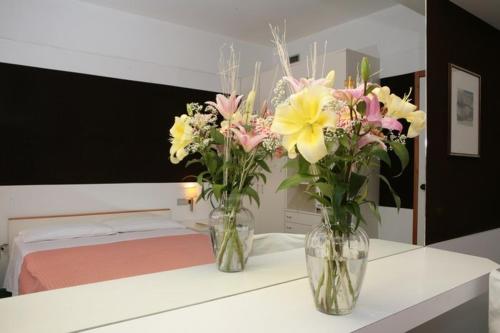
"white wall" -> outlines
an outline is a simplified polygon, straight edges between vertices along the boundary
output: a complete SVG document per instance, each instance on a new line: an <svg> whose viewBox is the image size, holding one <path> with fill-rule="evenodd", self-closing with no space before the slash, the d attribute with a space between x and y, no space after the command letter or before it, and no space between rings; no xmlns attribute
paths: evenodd
<svg viewBox="0 0 500 333"><path fill-rule="evenodd" d="M98 6L74 0L0 0L0 61L122 78L219 91L219 80L217 75L220 46L232 44L241 52L241 74L245 75L253 72L253 61L260 60L265 63L272 60L268 47L239 41L223 36Z"/></svg>
<svg viewBox="0 0 500 333"><path fill-rule="evenodd" d="M310 46L314 41L318 42L319 51L323 49L323 42L327 40L327 52L348 48L373 56L380 59L381 77L386 77L414 72L425 68L426 26L425 17L401 5L397 5L358 19L330 28L309 36L293 41L288 44L289 55L300 53L302 60L308 55Z"/></svg>

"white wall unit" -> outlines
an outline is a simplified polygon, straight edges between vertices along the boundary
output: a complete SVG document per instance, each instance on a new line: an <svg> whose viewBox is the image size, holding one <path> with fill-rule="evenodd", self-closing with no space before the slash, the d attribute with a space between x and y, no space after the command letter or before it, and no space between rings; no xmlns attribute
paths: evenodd
<svg viewBox="0 0 500 333"><path fill-rule="evenodd" d="M299 234L306 234L313 230L313 226L309 225L305 225L296 223L285 222L285 231L286 233Z"/></svg>
<svg viewBox="0 0 500 333"><path fill-rule="evenodd" d="M316 41L322 50L323 42L327 41L327 52L344 48L352 49L372 56L380 60L381 77L388 77L418 71L426 68L425 62L426 38L426 28L425 17L404 6L398 5L392 7L352 21L332 27L311 35L293 41L288 44L289 55L299 54L303 60L309 53L309 46Z"/></svg>
<svg viewBox="0 0 500 333"><path fill-rule="evenodd" d="M309 232L317 225L321 223L321 214L297 210L286 209L284 214L285 228L285 232L292 233L304 234Z"/></svg>

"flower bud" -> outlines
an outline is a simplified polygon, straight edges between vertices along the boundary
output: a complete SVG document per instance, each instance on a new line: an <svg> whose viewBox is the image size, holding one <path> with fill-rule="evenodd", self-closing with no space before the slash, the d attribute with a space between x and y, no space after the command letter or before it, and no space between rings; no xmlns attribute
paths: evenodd
<svg viewBox="0 0 500 333"><path fill-rule="evenodd" d="M367 57L363 57L361 63L361 77L364 82L368 82L370 75L370 66Z"/></svg>

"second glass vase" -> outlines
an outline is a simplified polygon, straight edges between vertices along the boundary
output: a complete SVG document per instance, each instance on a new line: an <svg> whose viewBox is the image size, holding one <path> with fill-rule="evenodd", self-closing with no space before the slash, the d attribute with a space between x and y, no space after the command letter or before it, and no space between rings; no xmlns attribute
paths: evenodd
<svg viewBox="0 0 500 333"><path fill-rule="evenodd" d="M254 229L255 227L253 214L239 203L231 204L224 204L212 211L209 216L210 234L217 266L220 271L227 272L239 272L244 270L247 260L252 248Z"/></svg>

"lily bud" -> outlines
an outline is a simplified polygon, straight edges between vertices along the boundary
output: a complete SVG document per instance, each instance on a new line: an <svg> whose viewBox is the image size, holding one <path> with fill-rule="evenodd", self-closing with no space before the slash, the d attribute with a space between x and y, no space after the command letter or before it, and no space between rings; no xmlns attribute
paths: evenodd
<svg viewBox="0 0 500 333"><path fill-rule="evenodd" d="M370 66L367 57L363 57L361 63L361 77L364 82L368 82L370 75Z"/></svg>

